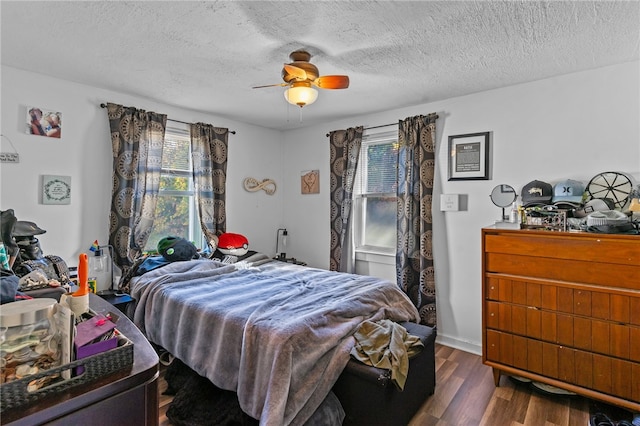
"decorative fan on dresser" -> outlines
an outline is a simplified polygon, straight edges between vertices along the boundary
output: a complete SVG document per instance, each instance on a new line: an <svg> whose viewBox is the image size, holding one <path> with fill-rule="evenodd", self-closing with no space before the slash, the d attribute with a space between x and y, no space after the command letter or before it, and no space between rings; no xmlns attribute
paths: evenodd
<svg viewBox="0 0 640 426"><path fill-rule="evenodd" d="M598 174L591 179L586 188L589 199L610 199L614 204L616 209L623 209L630 200L630 196L633 191L634 183L632 177L622 172L604 172Z"/></svg>

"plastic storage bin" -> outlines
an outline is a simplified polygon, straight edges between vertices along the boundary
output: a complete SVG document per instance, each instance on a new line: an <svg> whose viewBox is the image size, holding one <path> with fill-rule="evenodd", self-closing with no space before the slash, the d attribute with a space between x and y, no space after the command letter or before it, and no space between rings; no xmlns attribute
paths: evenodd
<svg viewBox="0 0 640 426"><path fill-rule="evenodd" d="M1 383L6 383L26 377L59 365L60 361L59 338L52 324L52 316L57 302L55 299L44 298L12 302L3 305L0 311L0 351Z"/></svg>

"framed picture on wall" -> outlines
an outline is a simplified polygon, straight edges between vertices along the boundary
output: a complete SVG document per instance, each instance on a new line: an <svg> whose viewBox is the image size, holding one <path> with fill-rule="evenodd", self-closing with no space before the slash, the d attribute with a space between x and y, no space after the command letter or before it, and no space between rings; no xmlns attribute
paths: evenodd
<svg viewBox="0 0 640 426"><path fill-rule="evenodd" d="M489 151L490 137L490 132L475 133L449 136L448 141L449 156L448 173L448 180L488 180L490 173Z"/></svg>
<svg viewBox="0 0 640 426"><path fill-rule="evenodd" d="M70 204L71 186L71 176L42 175L42 204L52 204L63 205Z"/></svg>
<svg viewBox="0 0 640 426"><path fill-rule="evenodd" d="M48 109L37 107L27 107L26 126L26 133L29 134L57 138L61 138L62 117L62 113L58 111L46 110Z"/></svg>
<svg viewBox="0 0 640 426"><path fill-rule="evenodd" d="M301 172L301 194L317 194L320 192L319 183L319 170L309 170Z"/></svg>

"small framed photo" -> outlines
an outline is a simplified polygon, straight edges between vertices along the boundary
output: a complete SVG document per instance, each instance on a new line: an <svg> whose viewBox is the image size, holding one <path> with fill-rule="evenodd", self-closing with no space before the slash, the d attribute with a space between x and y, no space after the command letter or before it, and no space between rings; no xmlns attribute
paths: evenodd
<svg viewBox="0 0 640 426"><path fill-rule="evenodd" d="M70 204L71 186L71 176L42 175L42 204L65 205Z"/></svg>
<svg viewBox="0 0 640 426"><path fill-rule="evenodd" d="M62 113L58 111L53 111L38 107L27 107L26 126L26 134L43 136L55 138L61 138L62 118Z"/></svg>
<svg viewBox="0 0 640 426"><path fill-rule="evenodd" d="M448 181L459 180L489 180L490 165L489 158L490 132L475 133L449 136L448 141L449 154L448 177Z"/></svg>

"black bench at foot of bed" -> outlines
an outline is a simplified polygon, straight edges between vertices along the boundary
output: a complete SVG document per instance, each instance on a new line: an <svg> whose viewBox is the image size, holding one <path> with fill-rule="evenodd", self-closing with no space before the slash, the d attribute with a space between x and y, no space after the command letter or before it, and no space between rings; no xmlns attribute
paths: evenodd
<svg viewBox="0 0 640 426"><path fill-rule="evenodd" d="M333 387L333 391L340 401L346 414L343 425L367 425L406 426L428 397L434 393L435 387L435 344L436 330L430 327L414 323L404 322L402 324L410 334L420 337L424 347L420 353L410 359L408 375L403 392L399 391L391 380L389 371L366 365L355 359L351 359Z"/></svg>

